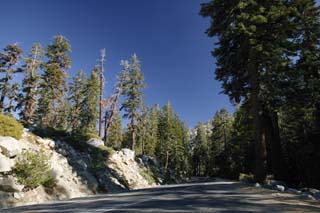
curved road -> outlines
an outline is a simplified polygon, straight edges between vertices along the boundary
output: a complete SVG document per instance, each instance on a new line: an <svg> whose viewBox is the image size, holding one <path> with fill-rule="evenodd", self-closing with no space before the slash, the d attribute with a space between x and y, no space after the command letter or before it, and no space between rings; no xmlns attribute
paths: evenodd
<svg viewBox="0 0 320 213"><path fill-rule="evenodd" d="M193 183L176 185L164 186L121 193L98 195L84 198L80 198L64 201L60 201L38 205L25 206L8 209L2 209L0 212L28 212L32 213L45 212L75 212L79 213L96 212L294 212L320 212L320 202L306 199L302 196L279 192L262 188L251 187L235 182L220 180L221 181L198 183Z"/></svg>

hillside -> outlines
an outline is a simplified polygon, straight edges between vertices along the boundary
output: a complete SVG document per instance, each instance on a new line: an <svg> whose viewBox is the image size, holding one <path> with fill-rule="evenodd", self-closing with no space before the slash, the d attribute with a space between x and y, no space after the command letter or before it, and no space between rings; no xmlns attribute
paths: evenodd
<svg viewBox="0 0 320 213"><path fill-rule="evenodd" d="M99 193L125 191L123 190L144 188L157 185L149 169L145 168L143 159L149 159L145 157L137 161L133 151L125 149L116 152L103 146L103 142L96 139L90 139L86 145L86 149L78 150L64 141L42 138L24 129L21 139L18 140L12 137L8 137L0 136L0 207L6 207L40 203L51 200L58 200L78 197L82 197ZM51 181L51 183L34 183L40 179L42 164L38 164L32 168L33 163L47 160ZM22 169L18 170L17 166L24 162ZM29 172L33 177L20 175ZM47 156L46 160L42 157Z"/></svg>

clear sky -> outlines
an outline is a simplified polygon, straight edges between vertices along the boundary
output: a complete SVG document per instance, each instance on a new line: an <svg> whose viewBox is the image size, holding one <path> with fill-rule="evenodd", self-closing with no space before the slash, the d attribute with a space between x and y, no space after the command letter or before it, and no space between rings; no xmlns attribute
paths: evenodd
<svg viewBox="0 0 320 213"><path fill-rule="evenodd" d="M98 61L100 48L106 48L107 54L105 69L105 75L107 80L106 93L110 92L115 81L115 77L120 70L120 59L129 59L133 52L137 54L142 63L142 70L145 76L147 87L144 92L146 105L151 106L157 103L163 105L169 100L175 110L190 126L194 126L198 121L206 121L213 117L214 113L224 107L233 112L233 107L230 103L227 96L219 94L221 90L220 83L214 80L215 62L210 52L213 48L214 40L206 36L205 31L210 21L199 16L200 4L207 1L187 0L51 0L19 0L1 1L0 36L0 49L8 44L18 42L25 52L29 51L33 43L38 42L45 46L52 41L52 35L62 34L68 38L72 47L72 68L69 72L72 77L80 68L88 73Z"/></svg>

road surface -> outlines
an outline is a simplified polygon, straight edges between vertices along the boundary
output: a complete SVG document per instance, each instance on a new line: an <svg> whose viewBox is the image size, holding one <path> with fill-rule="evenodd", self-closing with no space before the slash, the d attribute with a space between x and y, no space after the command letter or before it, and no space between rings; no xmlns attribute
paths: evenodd
<svg viewBox="0 0 320 213"><path fill-rule="evenodd" d="M320 202L306 199L302 196L279 192L262 188L252 187L235 182L220 180L221 181L198 183L193 183L176 185L164 186L121 193L98 195L84 198L80 198L64 201L60 201L38 205L23 206L5 210L3 208L0 212L28 212L32 213L45 212L75 212L79 213L96 212L192 212L286 212L320 212Z"/></svg>

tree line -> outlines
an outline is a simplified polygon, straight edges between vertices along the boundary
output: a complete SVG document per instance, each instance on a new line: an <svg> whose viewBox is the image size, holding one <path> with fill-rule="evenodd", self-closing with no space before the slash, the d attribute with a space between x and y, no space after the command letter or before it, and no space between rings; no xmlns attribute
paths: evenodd
<svg viewBox="0 0 320 213"><path fill-rule="evenodd" d="M72 46L63 35L53 36L53 42L44 48L37 42L25 57L18 44L7 45L0 54L0 89L1 93L0 104L0 112L9 114L17 115L26 127L41 129L41 131L55 130L57 134L62 131L68 135L76 136L88 134L89 136L98 137L97 130L100 124L104 123L105 133L104 137L106 145L118 150L122 148L130 148L138 154L151 156L157 158L168 180L182 179L188 175L189 153L188 127L173 110L169 102L162 109L158 104L151 108L145 107L143 91L145 87L144 78L138 56L134 53L130 59L121 61L122 67L113 93L106 97L102 97L104 87L103 62L93 68L88 77L82 69L70 79L71 59L69 55ZM123 130L122 119L129 120L127 125ZM23 80L19 83L17 75L23 76Z"/></svg>

